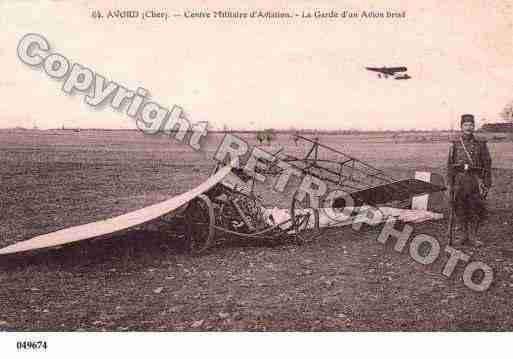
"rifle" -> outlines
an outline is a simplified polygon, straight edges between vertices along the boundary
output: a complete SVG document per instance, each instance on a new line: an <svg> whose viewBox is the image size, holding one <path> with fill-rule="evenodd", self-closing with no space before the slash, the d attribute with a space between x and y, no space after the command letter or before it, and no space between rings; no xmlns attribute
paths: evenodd
<svg viewBox="0 0 513 359"><path fill-rule="evenodd" d="M450 186L449 197L450 211L449 218L447 235L448 237L448 245L452 245L452 243L454 235L454 229L455 209L455 205L454 201L455 199L454 186Z"/></svg>

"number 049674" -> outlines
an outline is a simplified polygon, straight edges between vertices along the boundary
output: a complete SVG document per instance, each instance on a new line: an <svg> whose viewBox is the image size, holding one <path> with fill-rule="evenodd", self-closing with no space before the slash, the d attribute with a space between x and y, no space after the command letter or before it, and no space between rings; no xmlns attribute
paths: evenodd
<svg viewBox="0 0 513 359"><path fill-rule="evenodd" d="M49 347L46 341L17 341L17 349L20 350L45 350Z"/></svg>

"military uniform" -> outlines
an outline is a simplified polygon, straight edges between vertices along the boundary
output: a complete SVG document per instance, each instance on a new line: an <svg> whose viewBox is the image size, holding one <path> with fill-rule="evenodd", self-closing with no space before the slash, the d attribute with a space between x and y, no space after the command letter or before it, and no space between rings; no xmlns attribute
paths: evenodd
<svg viewBox="0 0 513 359"><path fill-rule="evenodd" d="M477 232L480 224L484 219L486 215L486 210L480 190L480 180L486 188L490 188L492 184L491 169L491 160L486 141L481 139L477 139L473 134L462 134L457 140L453 141L449 153L447 165L448 181L449 186L453 188L454 194L453 203L455 214L464 236L463 241L470 239L476 241Z"/></svg>

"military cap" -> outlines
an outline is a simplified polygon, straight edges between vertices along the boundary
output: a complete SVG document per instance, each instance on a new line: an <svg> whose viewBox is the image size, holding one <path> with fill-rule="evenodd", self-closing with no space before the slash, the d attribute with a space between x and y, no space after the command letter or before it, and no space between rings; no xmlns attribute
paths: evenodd
<svg viewBox="0 0 513 359"><path fill-rule="evenodd" d="M471 114L463 114L461 117L460 125L462 125L466 122L470 122L474 124L475 124L474 116Z"/></svg>

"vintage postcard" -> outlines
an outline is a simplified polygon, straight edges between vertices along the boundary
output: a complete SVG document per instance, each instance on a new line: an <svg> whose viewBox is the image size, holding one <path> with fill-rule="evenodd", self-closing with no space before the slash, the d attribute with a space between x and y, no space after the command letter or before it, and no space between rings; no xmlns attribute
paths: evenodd
<svg viewBox="0 0 513 359"><path fill-rule="evenodd" d="M372 1L187 1L3 0L0 7L0 331L16 335L14 342L5 342L13 352L52 351L61 335L22 335L43 332L81 332L86 339L106 341L98 332L129 332L144 343L148 331L161 340L147 345L153 347L187 332L237 332L224 340L251 343L249 332L294 332L510 332L513 328L510 298L513 293L513 5L508 1ZM307 341L295 338L299 349ZM194 347L200 335L186 345Z"/></svg>

